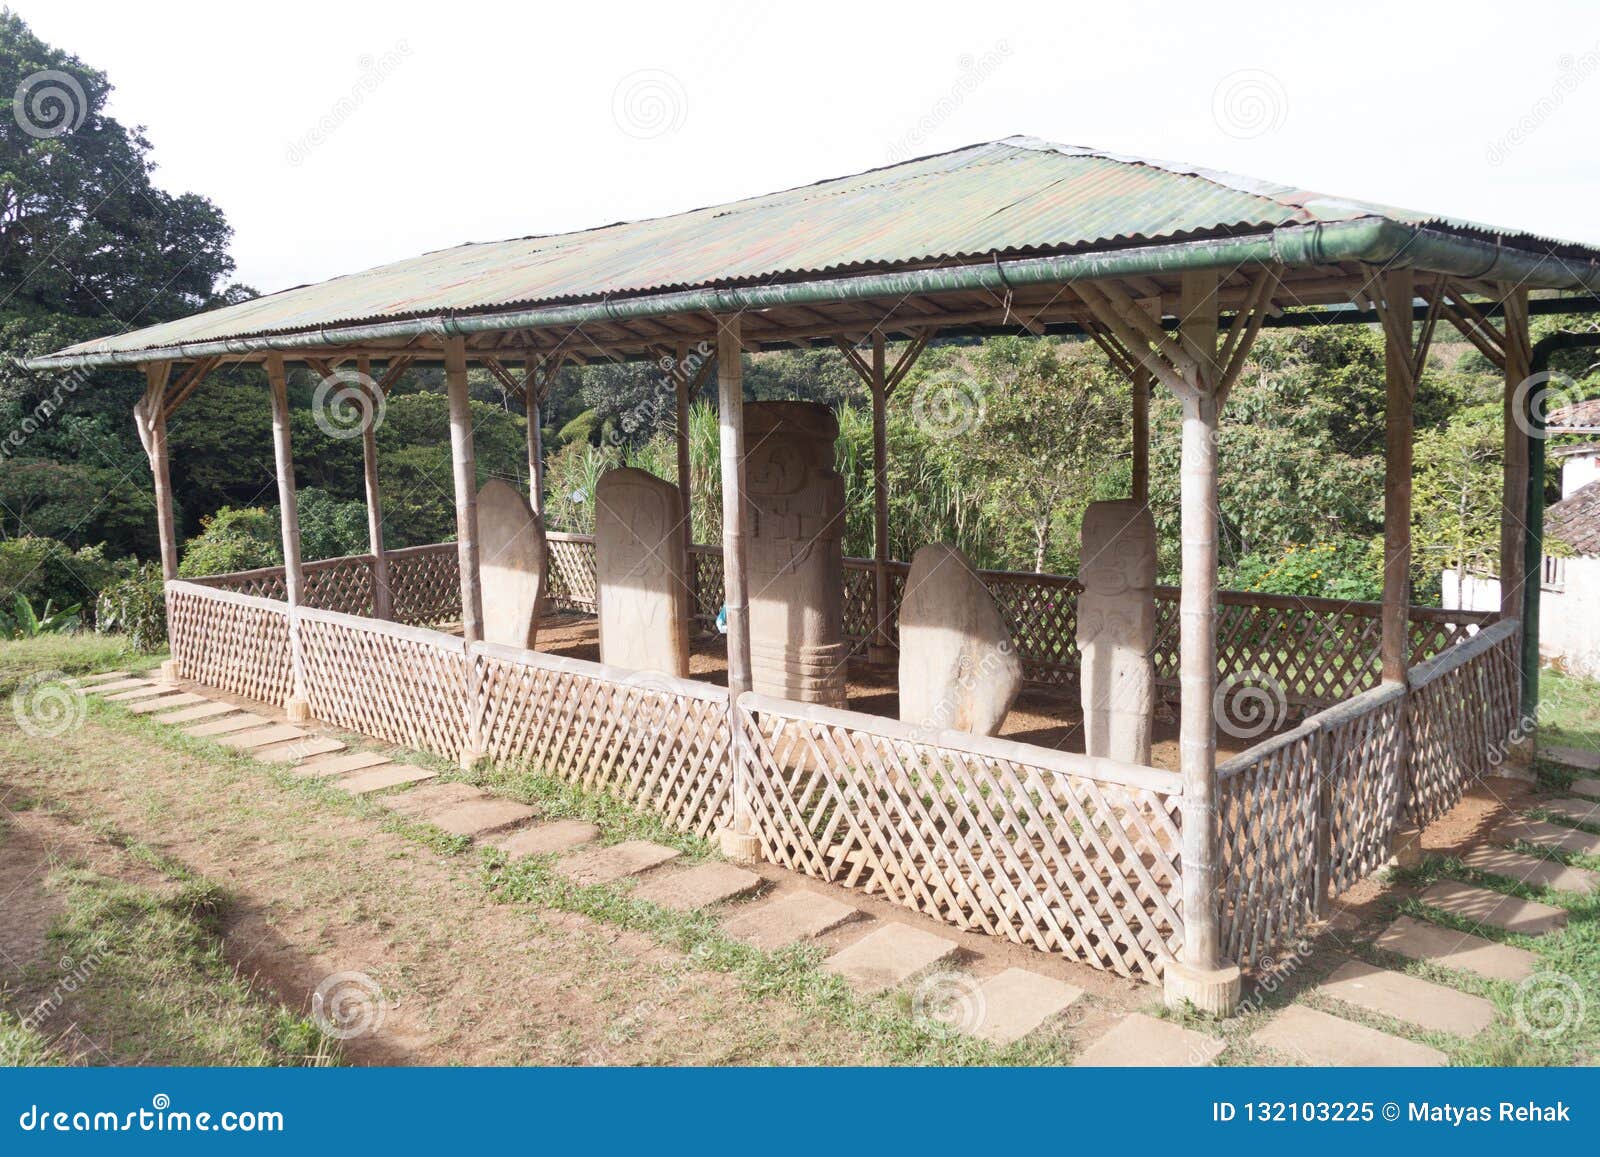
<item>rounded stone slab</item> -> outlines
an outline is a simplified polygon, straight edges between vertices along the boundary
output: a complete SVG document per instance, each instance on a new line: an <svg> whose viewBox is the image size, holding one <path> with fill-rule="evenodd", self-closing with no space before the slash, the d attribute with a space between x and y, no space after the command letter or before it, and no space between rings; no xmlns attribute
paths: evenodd
<svg viewBox="0 0 1600 1157"><path fill-rule="evenodd" d="M205 738L225 735L235 732L261 727L272 722L265 717L248 712L241 713L201 723L184 729L184 734L195 738Z"/></svg>
<svg viewBox="0 0 1600 1157"><path fill-rule="evenodd" d="M1538 958L1529 951L1404 916L1400 916L1374 942L1374 947L1416 960L1455 970L1469 972L1486 978L1518 983L1532 975Z"/></svg>
<svg viewBox="0 0 1600 1157"><path fill-rule="evenodd" d="M681 678L689 675L689 579L683 532L683 496L676 486L642 469L621 468L606 471L595 488L595 575L601 663L632 670L661 672Z"/></svg>
<svg viewBox="0 0 1600 1157"><path fill-rule="evenodd" d="M644 840L633 840L609 846L590 848L562 858L556 864L556 869L580 886L604 884L638 874L676 859L680 854L678 850Z"/></svg>
<svg viewBox="0 0 1600 1157"><path fill-rule="evenodd" d="M1600 801L1576 798L1554 797L1539 800L1532 806L1554 815L1567 822L1590 825L1600 824Z"/></svg>
<svg viewBox="0 0 1600 1157"><path fill-rule="evenodd" d="M1566 927L1567 915L1563 909L1451 880L1432 885L1419 896L1420 902L1440 909L1462 919L1510 932L1537 937Z"/></svg>
<svg viewBox="0 0 1600 1157"><path fill-rule="evenodd" d="M1493 835L1497 842L1508 844L1519 842L1580 855L1600 855L1600 835L1544 821L1517 819L1502 824Z"/></svg>
<svg viewBox="0 0 1600 1157"><path fill-rule="evenodd" d="M1567 789L1575 795L1591 799L1600 800L1600 778L1582 778L1574 780Z"/></svg>
<svg viewBox="0 0 1600 1157"><path fill-rule="evenodd" d="M155 722L165 724L174 724L195 722L240 711L241 709L229 703L208 701L201 704L153 716Z"/></svg>
<svg viewBox="0 0 1600 1157"><path fill-rule="evenodd" d="M478 490L477 505L484 638L488 642L529 649L535 645L538 606L545 587L548 557L544 526L524 495L501 479L491 479Z"/></svg>
<svg viewBox="0 0 1600 1157"><path fill-rule="evenodd" d="M1339 966L1316 990L1318 994L1428 1030L1470 1038L1483 1030L1495 1019L1495 1006L1487 1000L1409 975L1355 960L1348 960Z"/></svg>
<svg viewBox="0 0 1600 1157"><path fill-rule="evenodd" d="M129 703L169 695L174 691L169 684L151 683L146 685L132 688L105 696L108 702Z"/></svg>
<svg viewBox="0 0 1600 1157"><path fill-rule="evenodd" d="M710 862L653 878L642 883L630 894L632 898L647 901L675 911L689 911L725 902L748 895L762 885L763 881L759 875L731 864Z"/></svg>
<svg viewBox="0 0 1600 1157"><path fill-rule="evenodd" d="M372 752L353 752L308 761L293 769L295 775L310 778L326 778L386 765L392 762L388 757Z"/></svg>
<svg viewBox="0 0 1600 1157"><path fill-rule="evenodd" d="M130 677L91 685L86 685L82 688L89 694L102 695L112 695L119 692L137 688L158 686L155 682L149 679L138 677Z"/></svg>
<svg viewBox="0 0 1600 1157"><path fill-rule="evenodd" d="M904 924L886 924L844 948L824 962L823 969L839 976L853 989L862 993L875 993L896 987L912 977L954 956L960 950L957 943L939 935Z"/></svg>
<svg viewBox="0 0 1600 1157"><path fill-rule="evenodd" d="M1505 878L1522 884L1582 894L1592 891L1600 881L1600 873L1567 865L1557 860L1534 857L1497 847L1478 847L1461 856L1462 863L1477 871Z"/></svg>
<svg viewBox="0 0 1600 1157"><path fill-rule="evenodd" d="M436 777L436 772L412 765L390 763L335 779L332 784L339 789L353 795L364 795L402 785L426 781Z"/></svg>
<svg viewBox="0 0 1600 1157"><path fill-rule="evenodd" d="M1086 1048L1072 1063L1077 1067L1195 1067L1209 1065L1226 1046L1224 1041L1201 1032L1139 1013L1130 1013Z"/></svg>
<svg viewBox="0 0 1600 1157"><path fill-rule="evenodd" d="M1249 1038L1257 1045L1301 1065L1343 1067L1443 1067L1449 1060L1441 1051L1300 1005L1290 1005Z"/></svg>
<svg viewBox="0 0 1600 1157"><path fill-rule="evenodd" d="M536 855L554 854L590 843L599 838L601 833L599 827L591 823L568 819L534 825L496 838L490 842L514 858Z"/></svg>
<svg viewBox="0 0 1600 1157"><path fill-rule="evenodd" d="M519 802L492 797L459 803L435 812L427 812L422 815L423 820L453 835L468 837L477 837L494 833L517 826L537 817L537 810Z"/></svg>
<svg viewBox="0 0 1600 1157"><path fill-rule="evenodd" d="M307 733L298 727L288 724L273 724L268 726L250 730L243 730L221 736L216 741L224 746L243 750L248 750L269 745L306 738Z"/></svg>
<svg viewBox="0 0 1600 1157"><path fill-rule="evenodd" d="M745 907L725 921L724 930L730 936L768 952L800 941L814 939L861 915L855 907L818 892L802 889Z"/></svg>
<svg viewBox="0 0 1600 1157"><path fill-rule="evenodd" d="M120 670L93 674L68 681L86 690L89 690L104 684L124 680L131 677L128 671Z"/></svg>
<svg viewBox="0 0 1600 1157"><path fill-rule="evenodd" d="M185 707L207 702L204 696L186 692L179 692L128 704L127 710L134 714L148 714Z"/></svg>
<svg viewBox="0 0 1600 1157"><path fill-rule="evenodd" d="M1011 968L983 980L977 988L978 1017L971 1034L1001 1047L1015 1043L1069 1007L1083 996L1083 989L1060 980L1020 968Z"/></svg>
<svg viewBox="0 0 1600 1157"><path fill-rule="evenodd" d="M428 811L463 802L491 798L488 792L468 784L453 781L443 783L431 784L379 801L387 809L406 816L419 816Z"/></svg>
<svg viewBox="0 0 1600 1157"><path fill-rule="evenodd" d="M266 763L277 764L295 764L316 756L336 753L345 750L346 744L332 737L314 735L288 743L262 748L254 752L254 758Z"/></svg>
<svg viewBox="0 0 1600 1157"><path fill-rule="evenodd" d="M942 542L921 547L913 556L898 614L900 655L898 687L901 720L923 728L948 728L988 736L997 735L1022 685L1022 665L999 610L976 568L960 550Z"/></svg>
<svg viewBox="0 0 1600 1157"><path fill-rule="evenodd" d="M1600 750L1575 748L1564 746L1547 746L1540 744L1538 748L1538 755L1571 768L1587 771L1600 771Z"/></svg>

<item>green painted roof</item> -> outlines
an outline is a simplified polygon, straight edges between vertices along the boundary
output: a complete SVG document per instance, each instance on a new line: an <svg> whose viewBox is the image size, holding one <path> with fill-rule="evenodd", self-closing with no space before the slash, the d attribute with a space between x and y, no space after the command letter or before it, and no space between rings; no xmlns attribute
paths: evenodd
<svg viewBox="0 0 1600 1157"><path fill-rule="evenodd" d="M1373 218L1452 232L1585 262L1600 258L1597 250L1468 222L1335 197L1205 169L1014 137L780 192L660 218L615 224L574 233L467 244L174 321L81 344L53 357L102 355L424 316L477 314L543 305L609 300L704 287L732 287L1025 256L1120 248L1131 245L1266 232L1280 227Z"/></svg>

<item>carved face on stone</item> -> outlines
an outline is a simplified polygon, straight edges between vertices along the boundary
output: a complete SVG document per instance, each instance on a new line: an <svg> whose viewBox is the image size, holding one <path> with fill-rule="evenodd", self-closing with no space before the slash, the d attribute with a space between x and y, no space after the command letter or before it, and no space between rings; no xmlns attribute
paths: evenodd
<svg viewBox="0 0 1600 1157"><path fill-rule="evenodd" d="M1098 594L1111 595L1151 589L1155 584L1153 520L1142 505L1131 501L1105 501L1091 504L1085 513L1082 531L1082 542L1105 544L1085 551L1079 577L1085 588Z"/></svg>

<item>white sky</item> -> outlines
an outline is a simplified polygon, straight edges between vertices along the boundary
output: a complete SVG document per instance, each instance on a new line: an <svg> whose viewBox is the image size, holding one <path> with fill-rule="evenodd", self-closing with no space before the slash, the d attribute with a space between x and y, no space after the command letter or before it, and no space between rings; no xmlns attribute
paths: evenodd
<svg viewBox="0 0 1600 1157"><path fill-rule="evenodd" d="M209 195L233 223L239 279L267 292L466 241L575 229L726 201L1016 133L1217 167L1315 189L1600 242L1600 5L1592 3L1363 3L1229 6L1060 1L1038 4L814 2L786 7L677 1L635 4L380 3L130 3L126 0L8 0L41 37L109 74L112 114L148 128L163 186ZM318 143L304 145L321 120L380 70L386 53L394 65ZM665 94L664 116L625 112L630 84L638 95ZM1232 116L1216 111L1230 91L1247 99ZM1519 121L1531 130L1505 148Z"/></svg>

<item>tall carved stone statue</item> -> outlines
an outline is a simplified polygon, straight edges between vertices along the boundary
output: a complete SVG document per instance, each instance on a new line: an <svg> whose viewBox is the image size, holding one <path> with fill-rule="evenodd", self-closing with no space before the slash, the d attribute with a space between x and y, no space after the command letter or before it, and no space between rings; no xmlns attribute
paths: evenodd
<svg viewBox="0 0 1600 1157"><path fill-rule="evenodd" d="M689 672L689 598L687 561L681 529L684 513L679 488L644 470L625 468L609 470L601 478L595 491L595 549L601 662L610 665L686 677Z"/></svg>
<svg viewBox="0 0 1600 1157"><path fill-rule="evenodd" d="M848 651L842 621L844 481L834 469L837 422L827 406L805 402L765 402L745 406L750 600L749 612L753 686L759 693L841 707L847 700L845 662Z"/></svg>
<svg viewBox="0 0 1600 1157"><path fill-rule="evenodd" d="M1077 640L1081 656L1081 694L1087 753L1142 765L1150 764L1155 685L1153 651L1155 631L1156 530L1149 509L1133 499L1091 503L1082 521L1080 579L1084 587L1078 603Z"/></svg>
<svg viewBox="0 0 1600 1157"><path fill-rule="evenodd" d="M499 479L491 479L480 488L477 498L481 586L485 641L529 649L535 646L538 610L546 585L548 552L543 523L520 491Z"/></svg>
<svg viewBox="0 0 1600 1157"><path fill-rule="evenodd" d="M899 699L901 720L925 728L951 728L989 736L998 733L1022 685L1022 667L998 607L971 561L955 547L942 543L921 547L913 557L899 611Z"/></svg>

